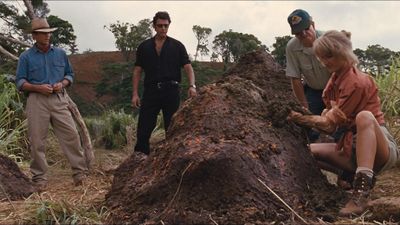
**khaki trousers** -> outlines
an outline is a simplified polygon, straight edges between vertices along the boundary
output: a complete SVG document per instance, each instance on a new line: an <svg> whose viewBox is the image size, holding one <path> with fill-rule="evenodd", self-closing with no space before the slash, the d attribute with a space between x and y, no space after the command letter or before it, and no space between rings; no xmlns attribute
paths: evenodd
<svg viewBox="0 0 400 225"><path fill-rule="evenodd" d="M81 176L87 173L87 167L84 158L83 152L81 147L79 135L71 113L67 107L68 106L68 102L63 93L52 94L49 96L43 95L39 93L30 93L27 101L26 110L28 122L28 134L30 143L31 163L30 167L33 181L47 180L46 174L48 169L48 165L45 156L45 145L50 123L60 144L61 149L71 165L73 177Z"/></svg>

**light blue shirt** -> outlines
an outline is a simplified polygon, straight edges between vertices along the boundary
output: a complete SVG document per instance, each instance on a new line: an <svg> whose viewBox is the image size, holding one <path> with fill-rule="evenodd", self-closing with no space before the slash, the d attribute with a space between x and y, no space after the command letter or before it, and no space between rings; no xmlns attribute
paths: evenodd
<svg viewBox="0 0 400 225"><path fill-rule="evenodd" d="M45 53L41 51L34 45L33 47L23 52L20 56L17 69L16 80L16 85L18 90L21 90L22 85L26 82L33 84L48 84L52 85L65 79L69 80L72 85L74 75L72 67L64 50L60 48L52 47Z"/></svg>

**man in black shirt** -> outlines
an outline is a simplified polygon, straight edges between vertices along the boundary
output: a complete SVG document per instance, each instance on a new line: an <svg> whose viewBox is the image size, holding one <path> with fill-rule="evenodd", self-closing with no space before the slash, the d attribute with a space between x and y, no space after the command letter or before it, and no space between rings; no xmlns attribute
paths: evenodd
<svg viewBox="0 0 400 225"><path fill-rule="evenodd" d="M159 111L162 110L165 130L167 130L173 115L178 109L180 102L180 89L179 84L181 80L181 68L183 67L188 77L189 83L188 96L192 97L197 94L196 90L194 72L184 45L179 41L167 36L168 29L171 22L168 12L157 12L153 19L153 27L156 32L155 36L141 43L137 49L135 66L133 74L133 92L132 103L133 107L140 108L138 125L137 130L137 139L135 151L142 152L147 155L150 153L149 140L152 132L155 128ZM145 74L144 83L144 91L141 101L138 94L138 88L142 70Z"/></svg>

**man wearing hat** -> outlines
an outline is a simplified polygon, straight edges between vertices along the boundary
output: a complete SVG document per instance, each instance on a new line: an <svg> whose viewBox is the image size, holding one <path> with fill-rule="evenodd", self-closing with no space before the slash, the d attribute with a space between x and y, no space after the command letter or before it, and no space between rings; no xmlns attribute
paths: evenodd
<svg viewBox="0 0 400 225"><path fill-rule="evenodd" d="M288 22L291 28L291 33L295 35L288 43L286 47L286 57L287 63L286 72L286 76L291 79L292 88L295 95L299 102L314 115L320 115L325 107L322 98L322 93L330 77L330 75L328 71L317 58L312 49L313 44L316 39L322 36L323 32L316 30L314 22L309 14L305 10L299 9L295 9L288 17ZM340 174L338 178L337 184L341 187L345 189L349 188L353 178L354 178L354 174L350 174L345 171L338 171L337 174ZM307 134L310 142L315 142L319 137L319 132L310 129ZM345 131L339 130L332 135L336 142Z"/></svg>
<svg viewBox="0 0 400 225"><path fill-rule="evenodd" d="M59 141L62 150L71 165L73 180L75 185L82 185L83 181L86 177L87 169L81 147L79 135L71 113L68 108L68 102L65 90L64 88L73 83L74 74L71 65L64 50L54 47L50 45L50 38L52 34L57 28L51 28L45 18L36 18L31 21L32 29L32 36L35 41L34 46L22 53L19 60L17 69L16 82L17 89L28 93L26 108L26 112L28 123L28 134L30 143L32 180L38 192L44 191L47 186L47 174L48 167L45 155L45 145L49 127L51 125Z"/></svg>
<svg viewBox="0 0 400 225"><path fill-rule="evenodd" d="M288 22L291 28L291 33L295 35L288 43L286 47L286 59L287 63L286 72L286 76L290 78L293 91L300 104L310 111L312 113L316 115L320 115L325 107L325 106L322 100L322 92L330 77L330 75L326 68L318 61L312 50L313 42L322 35L322 32L315 29L315 24L310 15L305 10L297 9L288 16ZM308 135L311 142L316 141L319 137L319 133L309 130Z"/></svg>

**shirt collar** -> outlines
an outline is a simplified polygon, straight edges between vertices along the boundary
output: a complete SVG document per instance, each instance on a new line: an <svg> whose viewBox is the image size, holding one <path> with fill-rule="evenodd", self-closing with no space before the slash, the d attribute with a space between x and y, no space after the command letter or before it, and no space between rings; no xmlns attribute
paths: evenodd
<svg viewBox="0 0 400 225"><path fill-rule="evenodd" d="M166 36L166 38L165 42L166 42L171 38L168 36ZM153 36L152 39L155 44L155 36Z"/></svg>
<svg viewBox="0 0 400 225"><path fill-rule="evenodd" d="M37 47L36 43L35 43L32 48L34 48L32 49L36 52L44 53ZM53 51L54 49L54 48L51 44L49 50L50 52L50 50Z"/></svg>
<svg viewBox="0 0 400 225"><path fill-rule="evenodd" d="M332 74L332 81L333 81L335 85L339 85L339 84L344 81L343 80L347 78L352 74L356 73L354 66L352 67L351 67L345 72L340 75L339 76L335 73Z"/></svg>

